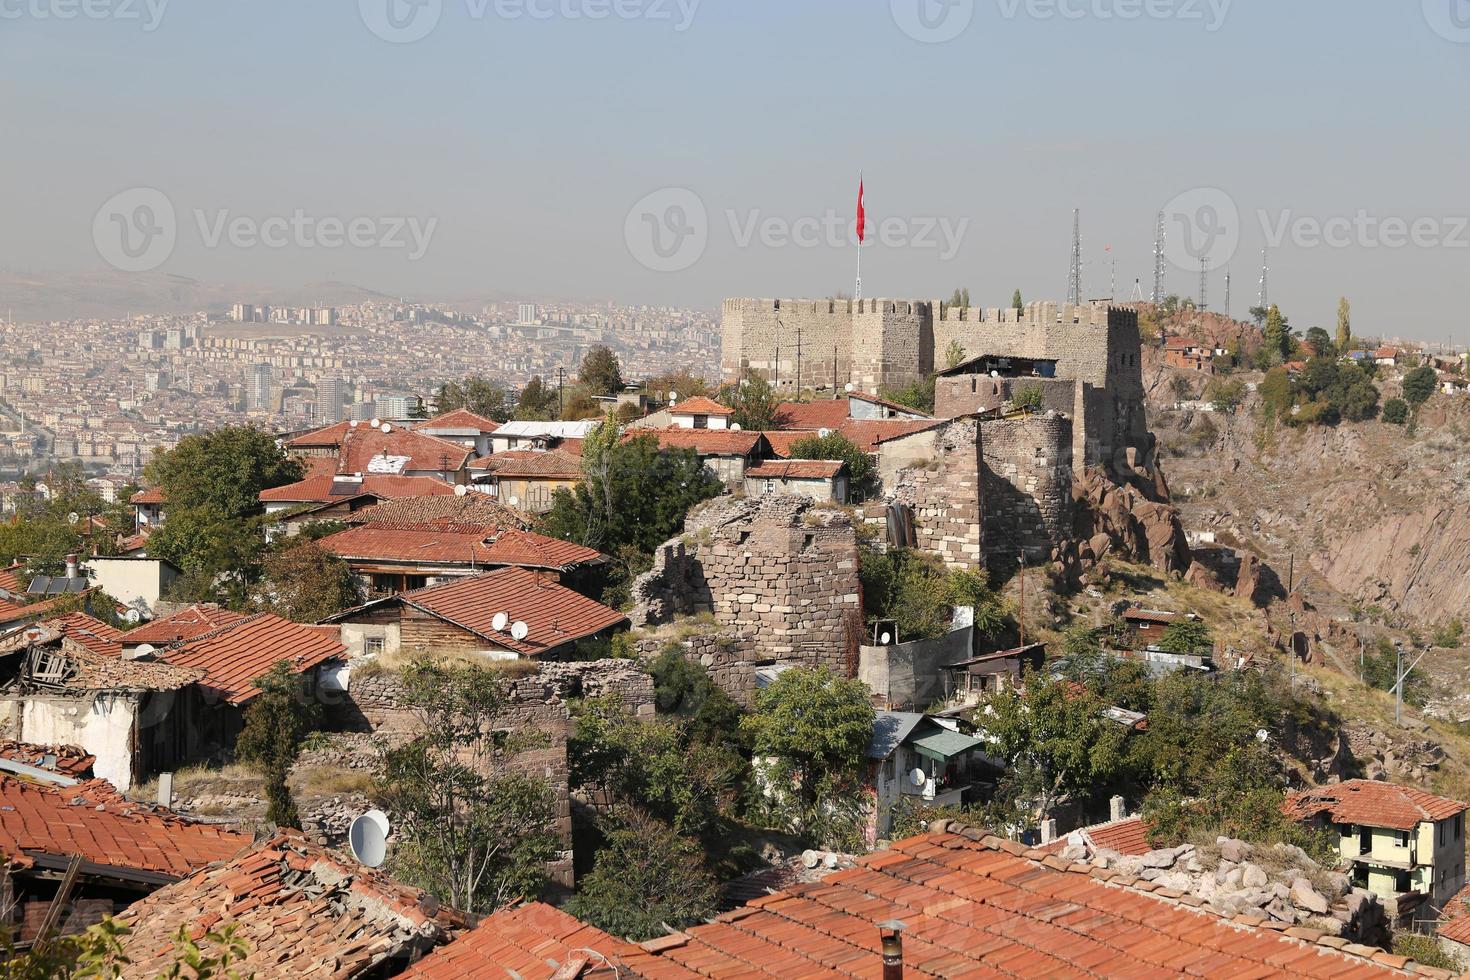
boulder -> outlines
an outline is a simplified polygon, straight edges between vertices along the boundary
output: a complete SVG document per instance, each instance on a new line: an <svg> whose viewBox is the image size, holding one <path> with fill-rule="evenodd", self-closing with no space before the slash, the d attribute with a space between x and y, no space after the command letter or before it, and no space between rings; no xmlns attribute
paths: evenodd
<svg viewBox="0 0 1470 980"><path fill-rule="evenodd" d="M1142 856L1141 864L1145 868L1163 869L1173 867L1178 857L1178 850L1173 848L1150 850Z"/></svg>
<svg viewBox="0 0 1470 980"><path fill-rule="evenodd" d="M1311 883L1305 877L1297 877L1291 886L1289 896L1293 904L1299 909L1307 911L1317 915L1325 915L1329 910L1330 906L1328 900L1314 889Z"/></svg>
<svg viewBox="0 0 1470 980"><path fill-rule="evenodd" d="M1265 889L1269 883L1269 879L1266 873L1260 866L1253 863L1247 863L1242 866L1242 883L1246 888Z"/></svg>
<svg viewBox="0 0 1470 980"><path fill-rule="evenodd" d="M1238 865L1248 860L1252 851L1251 845L1243 841L1222 837L1217 839L1217 844L1223 862L1229 862L1233 865Z"/></svg>

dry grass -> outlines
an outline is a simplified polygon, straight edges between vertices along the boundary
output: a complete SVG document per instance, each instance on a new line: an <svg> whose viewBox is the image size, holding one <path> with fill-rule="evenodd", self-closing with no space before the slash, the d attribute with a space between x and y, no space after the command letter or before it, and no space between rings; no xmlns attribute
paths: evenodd
<svg viewBox="0 0 1470 980"><path fill-rule="evenodd" d="M370 773L362 770L345 769L333 766L316 766L308 768L299 768L290 776L289 787L297 800L345 796L368 796L372 790L374 782Z"/></svg>
<svg viewBox="0 0 1470 980"><path fill-rule="evenodd" d="M536 661L523 659L511 660L493 660L483 655L468 652L407 650L402 649L369 659L360 659L352 664L352 674L363 679L389 674L400 675L417 662L425 660L448 666L478 666L495 668L511 678L533 675L538 669Z"/></svg>

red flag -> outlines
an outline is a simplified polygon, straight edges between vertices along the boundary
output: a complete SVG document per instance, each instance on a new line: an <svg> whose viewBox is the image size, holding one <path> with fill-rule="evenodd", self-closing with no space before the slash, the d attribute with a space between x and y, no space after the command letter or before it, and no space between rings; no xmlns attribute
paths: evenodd
<svg viewBox="0 0 1470 980"><path fill-rule="evenodd" d="M860 175L860 182L856 212L856 230L860 245L865 241L865 223L864 186L862 177Z"/></svg>

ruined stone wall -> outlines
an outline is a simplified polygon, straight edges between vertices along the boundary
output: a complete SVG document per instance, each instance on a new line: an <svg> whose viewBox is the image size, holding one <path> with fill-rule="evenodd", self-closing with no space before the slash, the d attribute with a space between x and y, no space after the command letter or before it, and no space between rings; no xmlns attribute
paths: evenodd
<svg viewBox="0 0 1470 980"><path fill-rule="evenodd" d="M983 563L983 526L981 504L982 482L980 421L974 418L964 418L951 423L936 435L933 458L901 471L896 481L895 501L912 509L917 547L938 556L948 565L958 568L976 568Z"/></svg>
<svg viewBox="0 0 1470 980"><path fill-rule="evenodd" d="M1042 411L1051 410L1071 415L1075 412L1078 383L1074 380L1027 377L1017 378L994 378L979 374L936 378L935 414L943 418L956 418L964 415L986 413L1002 409L1007 403L1013 401L1017 393L1033 385L1038 386L1042 393Z"/></svg>
<svg viewBox="0 0 1470 980"><path fill-rule="evenodd" d="M774 662L827 667L849 677L855 669L856 643L861 630L861 602L855 530L845 511L818 507L806 497L775 495L754 499L721 498L688 519L684 536L664 545L656 555L654 568L634 582L634 626L653 626L668 622L676 616L709 613L726 632L748 647L749 662Z"/></svg>
<svg viewBox="0 0 1470 980"><path fill-rule="evenodd" d="M1023 552L1028 563L1039 564L1050 560L1053 547L1069 539L1072 532L1072 421L1057 412L1023 417L983 420L981 427L983 475L981 504L984 516L983 549L988 568L1014 567Z"/></svg>
<svg viewBox="0 0 1470 980"><path fill-rule="evenodd" d="M719 631L718 633L698 634L675 640L650 637L638 641L636 646L641 659L646 662L659 656L672 642L687 660L704 668L717 686L738 703L747 708L753 707L756 685L754 643Z"/></svg>

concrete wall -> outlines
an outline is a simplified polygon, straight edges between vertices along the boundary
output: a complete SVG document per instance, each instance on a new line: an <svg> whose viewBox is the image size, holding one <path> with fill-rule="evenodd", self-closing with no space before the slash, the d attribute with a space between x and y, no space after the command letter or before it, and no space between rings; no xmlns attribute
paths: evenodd
<svg viewBox="0 0 1470 980"><path fill-rule="evenodd" d="M68 698L33 695L26 698L20 708L19 740L42 745L77 745L96 757L94 768L95 776L110 781L120 792L130 790L136 774L132 771L133 753L132 734L138 706L136 696L119 694Z"/></svg>
<svg viewBox="0 0 1470 980"><path fill-rule="evenodd" d="M90 582L125 605L136 608L148 615L153 615L161 596L179 576L179 572L166 562L156 559L108 558L98 557L86 559L85 569Z"/></svg>
<svg viewBox="0 0 1470 980"><path fill-rule="evenodd" d="M860 648L858 678L868 685L880 707L897 711L922 711L946 696L942 667L961 662L973 655L973 628L968 626L933 640L921 640L889 646L864 646Z"/></svg>

